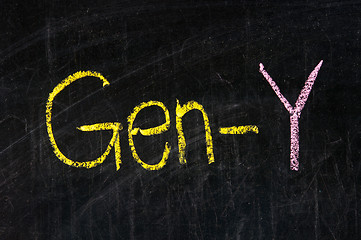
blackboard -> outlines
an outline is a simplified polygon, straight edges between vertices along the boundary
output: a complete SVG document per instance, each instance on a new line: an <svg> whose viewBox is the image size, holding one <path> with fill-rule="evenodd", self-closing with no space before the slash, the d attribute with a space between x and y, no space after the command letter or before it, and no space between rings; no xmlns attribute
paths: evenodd
<svg viewBox="0 0 361 240"><path fill-rule="evenodd" d="M361 5L356 1L231 1L48 1L27 2L14 0L1 2L0 69L0 239L359 239L361 235L361 182L360 178L361 108L359 103L361 95ZM299 134L298 169L290 169L290 115L260 70L260 62L293 107L307 79L322 59L322 64L298 120ZM53 96L51 108L51 132L62 155L80 164L70 164L60 158L52 144L47 117L51 93L70 76L77 79ZM221 134L221 128L253 125L253 129L243 134ZM95 131L85 131L87 126L101 123L119 123L117 130L113 126ZM103 155L113 138L113 143L106 157L93 166L82 164ZM188 104L200 107L182 115ZM187 145L182 147L179 143L182 133ZM162 166L157 165L166 154L167 159ZM159 134L144 130L156 127ZM186 162L180 159L180 149Z"/></svg>

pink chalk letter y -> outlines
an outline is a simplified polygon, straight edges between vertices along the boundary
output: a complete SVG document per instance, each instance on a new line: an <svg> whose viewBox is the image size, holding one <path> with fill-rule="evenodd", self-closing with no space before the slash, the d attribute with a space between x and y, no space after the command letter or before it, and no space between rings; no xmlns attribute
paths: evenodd
<svg viewBox="0 0 361 240"><path fill-rule="evenodd" d="M290 145L290 166L291 170L294 170L298 171L299 167L298 156L299 158L299 124L298 119L300 118L301 112L307 100L317 76L318 73L322 65L323 61L321 60L319 63L311 73L306 81L304 86L295 104L295 107L292 107L288 100L284 97L280 91L279 87L277 85L266 71L262 63L259 64L260 68L259 72L260 71L271 86L274 91L289 113L290 115L291 144Z"/></svg>

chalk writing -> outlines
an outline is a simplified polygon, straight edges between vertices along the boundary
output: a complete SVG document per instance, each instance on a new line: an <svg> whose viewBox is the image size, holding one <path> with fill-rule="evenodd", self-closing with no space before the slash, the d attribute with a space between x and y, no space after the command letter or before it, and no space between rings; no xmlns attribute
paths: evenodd
<svg viewBox="0 0 361 240"><path fill-rule="evenodd" d="M280 91L279 87L277 85L266 71L262 63L259 64L260 68L259 72L260 71L271 86L274 91L289 113L290 115L290 128L291 132L290 139L291 137L290 152L290 166L291 170L299 171L299 164L298 160L299 156L299 123L298 119L300 118L302 110L307 100L317 76L318 73L322 65L323 61L321 60L319 63L311 73L306 81L304 86L295 104L295 107L292 107L288 100L284 97Z"/></svg>
<svg viewBox="0 0 361 240"><path fill-rule="evenodd" d="M100 73L88 71L79 71L69 76L57 85L49 95L48 100L46 106L46 124L49 138L55 154L61 161L68 165L76 167L92 168L104 162L104 161L110 152L115 143L116 149L115 153L117 164L117 169L121 161L120 158L120 151L119 136L118 132L122 129L121 123L103 123L87 126L80 127L80 130L85 131L110 130L114 131L110 142L107 147L105 151L101 156L94 160L81 162L75 161L68 158L61 152L56 143L53 132L51 122L53 102L56 95L60 93L63 89L72 83L84 77L90 76L99 78L103 83L103 87L110 84Z"/></svg>
<svg viewBox="0 0 361 240"><path fill-rule="evenodd" d="M182 117L188 112L192 110L199 110L202 114L204 121L205 130L206 138L206 148L208 159L208 163L210 164L214 162L213 144L212 139L211 133L211 129L209 125L209 120L207 115L202 105L194 101L190 101L185 104L181 107L179 103L179 100L177 98L176 117L176 126L178 134L179 160L181 164L185 164L186 162L185 155L185 151L186 143L183 131L182 124Z"/></svg>
<svg viewBox="0 0 361 240"><path fill-rule="evenodd" d="M53 132L51 120L52 120L52 110L54 98L66 87L79 79L86 77L96 77L102 81L103 87L110 84L100 73L89 71L79 71L67 77L57 85L49 95L46 107L46 125L51 145L56 156L64 163L71 166L78 167L91 168L103 163L113 147L115 154L116 170L119 170L122 163L121 158L121 150L119 133L123 128L122 124L118 122L111 122L97 123L90 125L84 125L77 128L78 130L86 132L112 130L112 137L104 153L99 157L94 160L81 162L72 160L68 158L61 152L56 143ZM160 134L169 130L170 126L170 118L169 111L163 103L158 101L150 101L142 103L135 107L128 117L128 139L133 158L144 168L148 170L159 170L165 166L171 149L169 142L166 142L161 160L156 164L148 164L141 160L136 150L133 137L139 133L143 136L148 136ZM290 117L291 142L290 147L290 166L291 170L299 171L299 118L308 98L323 62L322 59L309 76L293 108L287 99L282 94L279 88L264 68L261 62L259 70L270 85L291 116ZM176 126L178 137L179 163L184 164L188 163L185 157L186 141L183 130L182 118L190 111L195 110L200 111L203 117L205 133L206 149L209 164L215 162L213 150L213 145L211 129L208 116L202 105L194 101L189 101L181 106L178 99L176 99ZM137 127L133 127L134 122L138 113L145 108L154 106L158 107L162 109L165 117L165 122L158 126L146 129L142 129ZM218 130L220 134L244 134L250 132L258 134L260 129L255 125L245 125L243 126L221 127Z"/></svg>
<svg viewBox="0 0 361 240"><path fill-rule="evenodd" d="M133 136L138 134L139 131L142 136L149 136L153 135L160 134L168 130L170 126L170 119L168 110L162 102L154 101L150 101L145 103L144 102L135 107L133 111L128 118L128 129L129 143L133 157L142 167L148 170L158 170L165 166L170 151L170 147L168 142L166 142L165 147L161 161L157 164L153 165L150 165L142 161L139 157L136 151L133 139ZM133 128L133 124L136 117L139 112L143 109L152 106L156 106L160 107L164 111L165 117L165 123L159 126L147 129Z"/></svg>
<svg viewBox="0 0 361 240"><path fill-rule="evenodd" d="M241 126L225 127L219 128L219 132L222 134L244 134L248 132L253 132L257 134L259 133L258 127L254 125L247 125L245 126Z"/></svg>

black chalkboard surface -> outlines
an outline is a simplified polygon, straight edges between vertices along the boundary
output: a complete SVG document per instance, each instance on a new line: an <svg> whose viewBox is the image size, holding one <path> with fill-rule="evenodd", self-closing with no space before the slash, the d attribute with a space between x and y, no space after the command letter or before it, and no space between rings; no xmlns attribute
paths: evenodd
<svg viewBox="0 0 361 240"><path fill-rule="evenodd" d="M361 4L356 1L326 1L322 3L311 1L189 1L34 1L1 1L0 58L0 239L361 239L361 166L360 162L361 136ZM313 84L306 81L320 62ZM280 100L279 93L290 103L289 112ZM307 100L299 96L303 88L309 89ZM304 105L302 111L296 114L298 98ZM266 80L265 72L271 77L279 90ZM299 155L293 159L299 163L292 168L292 152ZM298 122L291 131L292 120Z"/></svg>

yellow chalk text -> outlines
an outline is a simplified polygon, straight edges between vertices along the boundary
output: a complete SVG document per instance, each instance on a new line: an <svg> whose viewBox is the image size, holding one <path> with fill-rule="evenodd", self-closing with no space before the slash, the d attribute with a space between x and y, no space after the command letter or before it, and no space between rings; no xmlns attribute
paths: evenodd
<svg viewBox="0 0 361 240"><path fill-rule="evenodd" d="M116 149L117 169L119 169L119 164L121 163L120 158L119 129L120 131L123 127L118 123L104 123L87 126L83 126L78 129L84 131L107 130L113 130L113 134L112 138L105 151L101 156L94 160L81 162L72 160L68 158L62 153L58 147L54 137L51 120L52 118L52 110L54 98L66 87L72 83L82 78L87 77L95 77L101 80L104 86L109 85L109 83L100 73L89 71L79 71L69 76L57 85L49 95L48 100L46 106L46 125L49 138L55 154L62 162L70 166L86 168L91 168L103 163L106 158L110 152L114 144L115 144Z"/></svg>
<svg viewBox="0 0 361 240"><path fill-rule="evenodd" d="M139 133L144 136L149 136L153 135L160 134L168 130L170 126L170 118L168 110L162 102L154 101L150 101L148 102L144 102L135 107L133 111L128 118L128 133L129 143L133 157L142 167L148 170L158 170L164 167L168 158L170 150L170 147L168 142L165 143L165 147L162 158L158 164L151 165L146 163L142 161L136 151L134 143L133 136ZM164 112L165 118L165 123L159 126L147 129L133 128L133 124L135 120L138 113L143 109L147 107L151 107L152 106L157 106L161 108Z"/></svg>
<svg viewBox="0 0 361 240"><path fill-rule="evenodd" d="M103 163L113 148L115 153L116 170L119 170L122 163L121 158L120 131L124 128L120 122L106 122L80 126L77 129L84 132L103 131L112 131L112 137L106 149L103 154L94 160L86 161L78 161L72 160L65 156L60 150L55 140L52 125L52 112L54 99L62 90L74 82L85 77L94 77L102 81L103 88L110 84L100 73L89 71L79 71L67 77L58 84L49 95L46 105L46 125L49 138L54 153L62 162L70 166L81 168L92 168ZM169 142L166 142L161 160L156 164L148 164L140 159L136 149L133 137L139 134L143 136L150 136L164 133L170 129L170 115L168 110L162 102L156 101L149 101L141 103L135 107L127 119L128 123L128 139L131 152L133 157L144 169L151 170L158 170L163 168L167 162L171 148ZM181 106L178 99L176 101L176 125L178 140L179 161L182 165L187 163L185 155L186 145L186 141L183 129L182 119L187 113L193 110L197 110L201 112L204 122L206 149L208 161L209 165L214 162L213 143L210 125L208 116L202 105L195 101L189 101ZM165 117L165 122L158 126L146 129L142 129L138 127L133 126L138 113L145 108L154 106L162 109ZM260 129L255 125L246 125L244 126L220 127L218 130L220 134L244 134L251 132L258 134Z"/></svg>
<svg viewBox="0 0 361 240"><path fill-rule="evenodd" d="M206 138L206 148L208 159L208 163L210 164L214 162L213 144L212 139L211 130L208 117L202 105L194 101L190 101L185 104L182 107L179 103L179 101L177 98L176 115L176 127L178 134L179 160L181 164L185 164L186 162L185 154L186 142L183 130L182 121L183 116L187 113L192 110L199 110L202 114L204 121L205 132Z"/></svg>
<svg viewBox="0 0 361 240"><path fill-rule="evenodd" d="M244 125L246 126L241 126L223 127L219 128L219 132L222 134L244 134L249 132L253 132L257 134L259 133L258 127L255 125Z"/></svg>

